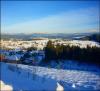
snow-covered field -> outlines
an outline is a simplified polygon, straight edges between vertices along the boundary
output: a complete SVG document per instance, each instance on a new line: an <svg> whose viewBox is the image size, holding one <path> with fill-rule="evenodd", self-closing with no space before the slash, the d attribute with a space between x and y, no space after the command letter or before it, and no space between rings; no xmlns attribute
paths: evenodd
<svg viewBox="0 0 100 91"><path fill-rule="evenodd" d="M32 66L17 64L19 65L13 64L1 63L1 79L4 83L9 85L13 87L14 90L19 90L17 91L21 90L20 91L26 90L31 91L29 90L36 91L56 91L57 86L57 82L64 87L64 91L75 90L79 90L77 91L83 90L87 91L89 90L93 91L94 90L100 90L100 72L85 71L75 70L68 70L49 68L36 66Z"/></svg>

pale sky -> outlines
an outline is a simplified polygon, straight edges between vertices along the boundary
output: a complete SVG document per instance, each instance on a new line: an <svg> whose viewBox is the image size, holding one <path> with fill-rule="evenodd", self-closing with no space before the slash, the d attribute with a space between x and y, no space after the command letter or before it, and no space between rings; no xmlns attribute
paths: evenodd
<svg viewBox="0 0 100 91"><path fill-rule="evenodd" d="M90 32L99 31L99 21L100 23L99 14L99 1L40 1L42 2L38 1L2 1L1 4L1 32L6 33L43 33L75 33Z"/></svg>

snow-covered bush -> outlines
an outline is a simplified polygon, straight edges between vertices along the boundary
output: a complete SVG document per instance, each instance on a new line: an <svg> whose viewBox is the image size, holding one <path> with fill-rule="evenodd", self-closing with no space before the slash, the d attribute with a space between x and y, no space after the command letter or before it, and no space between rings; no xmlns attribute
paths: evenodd
<svg viewBox="0 0 100 91"><path fill-rule="evenodd" d="M9 85L7 85L2 81L0 81L0 91L13 91L13 87Z"/></svg>
<svg viewBox="0 0 100 91"><path fill-rule="evenodd" d="M56 91L64 91L63 85L62 87L57 81L57 86Z"/></svg>

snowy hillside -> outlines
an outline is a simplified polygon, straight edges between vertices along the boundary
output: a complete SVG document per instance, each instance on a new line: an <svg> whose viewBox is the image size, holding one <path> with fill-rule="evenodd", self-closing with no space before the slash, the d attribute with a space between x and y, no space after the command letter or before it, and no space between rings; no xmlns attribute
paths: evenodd
<svg viewBox="0 0 100 91"><path fill-rule="evenodd" d="M45 91L56 91L57 86L57 82L58 82L64 87L64 91L73 90L100 90L100 73L98 72L91 72L75 70L66 70L58 69L48 68L36 66L20 65L22 64L17 65L15 64L11 64L1 63L1 79L4 83L12 86L14 90L21 90L19 91L28 90Z"/></svg>

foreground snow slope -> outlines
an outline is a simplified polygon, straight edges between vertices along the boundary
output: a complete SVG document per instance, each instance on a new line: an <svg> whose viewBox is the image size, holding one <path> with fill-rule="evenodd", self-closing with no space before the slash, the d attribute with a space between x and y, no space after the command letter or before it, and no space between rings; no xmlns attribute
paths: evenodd
<svg viewBox="0 0 100 91"><path fill-rule="evenodd" d="M4 83L12 86L14 90L24 90L41 91L56 91L57 86L57 82L58 82L63 86L65 91L72 90L100 90L100 73L98 72L90 72L74 70L65 70L49 68L35 66L31 66L18 64L19 65L11 64L1 63L1 80L5 82Z"/></svg>

